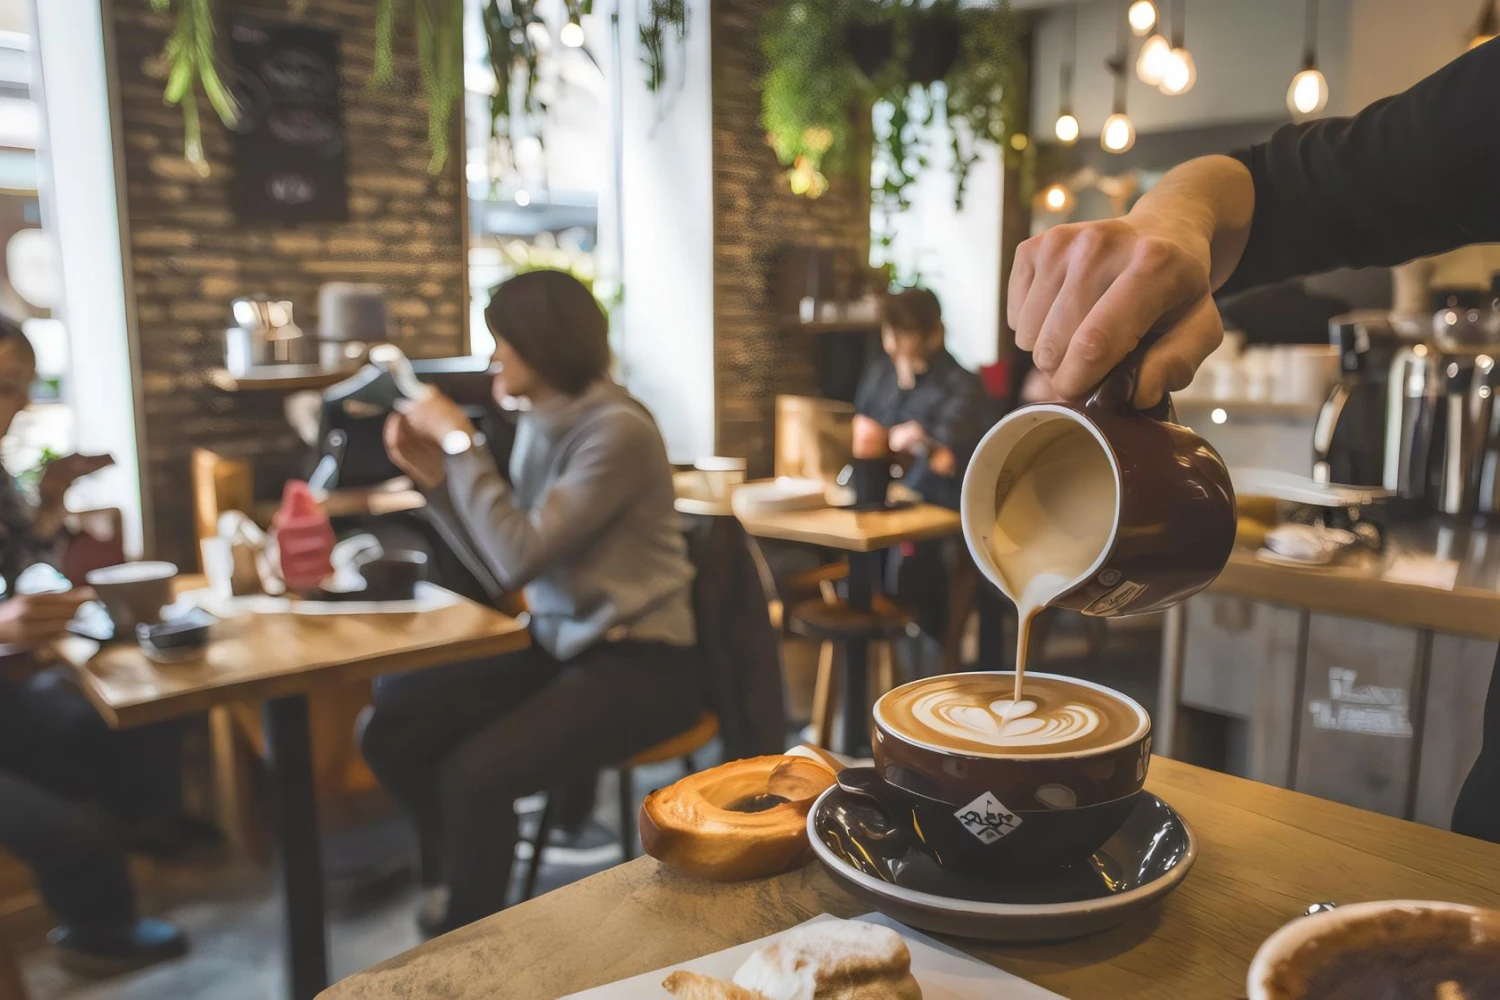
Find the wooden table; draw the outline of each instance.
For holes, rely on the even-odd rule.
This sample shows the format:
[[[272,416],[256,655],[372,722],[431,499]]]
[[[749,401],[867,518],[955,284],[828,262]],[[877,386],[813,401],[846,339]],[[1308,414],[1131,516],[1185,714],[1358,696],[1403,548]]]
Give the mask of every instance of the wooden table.
[[[962,529],[958,512],[924,503],[891,511],[857,511],[832,507],[739,517],[745,531],[752,536],[816,545],[846,551],[849,559],[848,599],[851,609],[869,611],[880,585],[880,551],[901,543],[931,540],[958,534]],[[843,751],[862,757],[868,753],[868,643],[862,639],[844,642]]]
[[[1179,889],[1158,906],[1120,927],[1083,940],[1043,946],[1008,946],[948,938],[958,948],[1073,1000],[1207,1000],[1243,997],[1248,961],[1265,937],[1312,902],[1424,897],[1500,907],[1500,847],[1161,758],[1155,759],[1147,786],[1183,813],[1200,840],[1198,863]],[[843,893],[814,865],[778,878],[726,885],[694,880],[642,859],[569,886],[417,948],[334,986],[324,1000],[441,996],[447,1000],[480,1000],[492,997],[551,998],[687,960],[785,929],[822,912],[850,918],[869,908]]]
[[[262,700],[272,816],[278,846],[286,932],[286,959],[292,1000],[308,1000],[327,985],[326,935],[321,854],[313,789],[307,694],[317,687],[509,652],[529,645],[525,625],[503,614],[460,598],[454,604],[419,614],[246,614],[215,625],[213,640],[197,660],[171,665],[155,665],[134,644],[100,645],[81,639],[67,639],[58,648],[75,669],[83,692],[112,727],[128,727],[196,713],[224,703]]]

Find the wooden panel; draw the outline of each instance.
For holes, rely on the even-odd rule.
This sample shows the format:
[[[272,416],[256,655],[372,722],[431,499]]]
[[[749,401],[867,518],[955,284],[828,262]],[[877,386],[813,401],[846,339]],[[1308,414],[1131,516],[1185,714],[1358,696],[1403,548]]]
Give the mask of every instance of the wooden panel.
[[[1413,706],[1419,705],[1419,657],[1423,650],[1423,633],[1368,621],[1316,614],[1308,622],[1306,662],[1294,781],[1295,789],[1389,815],[1404,815],[1407,810],[1414,751]]]
[[[1170,1000],[1243,997],[1248,960],[1267,936],[1315,900],[1418,898],[1500,907],[1500,847],[1159,758],[1152,763],[1147,787],[1181,811],[1199,840],[1196,867],[1178,889],[1158,906],[1116,928],[1080,940],[1038,947],[950,939],[954,947],[1073,1000]],[[681,962],[787,928],[821,912],[851,918],[871,908],[836,888],[816,863],[775,878],[715,885],[674,873],[651,859],[640,859],[509,909],[347,979],[324,994],[325,1000],[442,996],[449,1000],[558,996]]]
[[[1286,669],[1273,667],[1272,660],[1284,660],[1295,668],[1298,634],[1298,613],[1293,609],[1281,608],[1243,598],[1203,593],[1185,602],[1187,625],[1182,701],[1189,706],[1250,719],[1265,685],[1267,671],[1283,675]]]
[[[1497,643],[1437,634],[1432,642],[1413,815],[1417,821],[1448,829],[1459,790],[1481,747],[1484,704],[1494,667]]]

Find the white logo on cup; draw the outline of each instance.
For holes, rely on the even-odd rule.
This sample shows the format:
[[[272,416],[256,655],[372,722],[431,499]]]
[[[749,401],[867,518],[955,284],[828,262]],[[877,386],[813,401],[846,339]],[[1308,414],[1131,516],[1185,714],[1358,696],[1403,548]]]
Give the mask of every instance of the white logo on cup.
[[[970,803],[956,811],[954,815],[966,829],[984,844],[993,844],[1013,832],[1021,823],[1021,819],[1007,808],[992,793],[984,792]]]

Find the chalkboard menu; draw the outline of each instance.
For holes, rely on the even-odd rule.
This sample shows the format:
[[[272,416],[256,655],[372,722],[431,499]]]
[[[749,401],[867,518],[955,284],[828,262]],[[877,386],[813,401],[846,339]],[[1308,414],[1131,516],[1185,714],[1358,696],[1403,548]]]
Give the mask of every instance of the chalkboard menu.
[[[234,91],[241,105],[241,120],[234,139],[234,193],[236,214],[244,222],[309,221],[340,221],[348,218],[347,139],[340,102],[339,33],[305,26],[267,23],[240,17],[232,22],[229,37]]]

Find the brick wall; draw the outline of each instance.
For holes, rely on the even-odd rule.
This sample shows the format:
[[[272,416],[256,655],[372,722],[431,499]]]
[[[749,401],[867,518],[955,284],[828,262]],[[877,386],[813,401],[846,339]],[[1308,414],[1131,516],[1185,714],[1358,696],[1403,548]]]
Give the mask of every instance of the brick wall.
[[[259,488],[273,494],[286,477],[302,472],[305,450],[285,423],[280,392],[223,392],[211,382],[212,371],[223,364],[222,332],[229,322],[229,300],[241,294],[267,292],[293,301],[303,329],[316,329],[316,291],[322,282],[340,280],[377,282],[387,289],[395,338],[415,356],[443,356],[464,351],[465,278],[458,155],[443,178],[433,179],[427,172],[426,103],[417,92],[412,31],[397,31],[396,84],[388,89],[367,88],[373,53],[372,0],[314,0],[306,5],[305,23],[342,32],[342,94],[349,139],[350,221],[248,226],[236,221],[230,206],[230,135],[205,106],[203,139],[212,174],[204,180],[183,160],[182,116],[162,103],[159,59],[170,22],[150,9],[149,0],[115,0],[113,8],[125,167],[125,206],[131,240],[127,265],[136,296],[144,415],[142,477],[154,509],[155,554],[186,566],[195,564],[188,460],[195,445],[255,461]],[[223,3],[225,16],[244,10],[269,19],[288,18],[288,0]]]
[[[856,248],[859,260],[867,260],[869,239],[868,134],[862,140],[865,152],[850,158],[857,166],[842,175],[829,176],[829,191],[816,201],[792,194],[760,121],[761,102],[758,81],[763,71],[759,29],[760,18],[781,0],[714,0],[712,17],[715,372],[719,452],[749,458],[752,474],[770,474],[774,397],[783,393],[812,393],[817,385],[816,348],[812,335],[779,328],[772,300],[776,250],[783,246]]]

